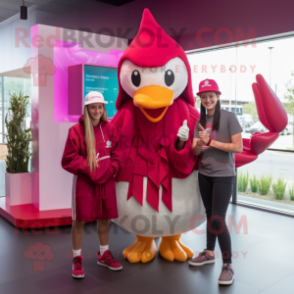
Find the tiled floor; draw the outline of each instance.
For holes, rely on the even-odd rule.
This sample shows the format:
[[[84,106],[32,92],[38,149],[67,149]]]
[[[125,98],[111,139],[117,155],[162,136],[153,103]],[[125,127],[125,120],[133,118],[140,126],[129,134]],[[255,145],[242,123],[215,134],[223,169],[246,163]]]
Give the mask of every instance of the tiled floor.
[[[233,264],[235,271],[235,280],[231,286],[219,286],[217,282],[221,266],[221,261],[219,257],[215,264],[201,267],[190,267],[187,263],[174,262],[170,263],[158,256],[152,262],[145,264],[130,264],[122,258],[121,251],[135,240],[133,234],[124,231],[113,224],[111,225],[110,248],[119,261],[123,264],[124,268],[122,272],[113,272],[96,264],[95,254],[99,247],[95,223],[87,224],[85,229],[83,247],[85,279],[81,280],[74,280],[71,276],[71,243],[70,226],[57,229],[24,231],[15,229],[10,223],[0,217],[0,238],[1,242],[0,257],[0,293],[7,294],[50,294],[85,293],[92,294],[101,293],[105,294],[126,293],[154,294],[177,293],[217,294],[215,293],[252,294],[258,293],[267,294],[293,294],[294,265],[292,253],[294,246],[294,218],[286,217],[239,206],[230,205],[227,213],[228,223],[234,223],[238,224],[243,220],[243,225],[238,233],[232,224],[231,238],[234,255]],[[23,256],[29,245],[33,245],[37,242],[43,242],[35,247],[46,245],[54,254],[53,260],[45,260],[44,271],[37,271],[39,263],[34,264],[30,256]],[[196,251],[202,250],[205,246],[205,235],[191,232],[182,235],[182,241]],[[45,252],[44,256],[49,256],[45,248],[41,248]],[[156,239],[157,245],[161,241]],[[197,229],[203,229],[204,225]],[[219,246],[215,249],[219,252]]]

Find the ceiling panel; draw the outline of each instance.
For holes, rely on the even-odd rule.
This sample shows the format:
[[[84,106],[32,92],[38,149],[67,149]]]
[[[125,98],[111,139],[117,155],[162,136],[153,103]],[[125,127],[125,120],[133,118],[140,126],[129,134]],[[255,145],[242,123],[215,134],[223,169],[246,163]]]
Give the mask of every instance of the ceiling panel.
[[[82,3],[84,1],[82,0],[53,0],[52,3],[54,3],[70,7],[74,7]]]
[[[80,4],[87,1],[83,0],[29,0],[24,2],[25,6],[29,7],[35,4],[35,8],[38,10],[44,11],[55,14],[61,14],[67,10]],[[20,6],[22,6],[22,0],[0,0],[0,22],[1,22],[15,15],[20,13]],[[90,1],[106,3],[111,5],[120,6],[136,0],[87,0]]]
[[[43,11],[44,11],[55,14],[60,14],[70,9],[71,9],[71,7],[58,4],[55,2],[51,2],[47,4],[38,8],[38,10]]]
[[[117,6],[121,6],[127,4],[127,3],[135,1],[136,0],[96,0],[96,1],[105,3]]]
[[[29,7],[33,5],[36,5],[36,9],[39,10],[46,11],[51,13],[58,14],[62,13],[67,10],[80,4],[83,0],[27,0],[29,1],[24,1],[25,6]],[[15,15],[20,13],[20,8],[23,4],[22,0],[0,0],[0,22],[1,22]],[[91,0],[94,1],[96,0]]]
[[[0,0],[0,22],[4,21],[4,20],[9,18],[18,13],[20,13],[20,6],[22,5],[22,1],[20,0]],[[36,0],[31,0],[29,1],[25,1],[25,5],[28,7],[35,4],[34,1]],[[42,0],[38,0],[40,1]]]

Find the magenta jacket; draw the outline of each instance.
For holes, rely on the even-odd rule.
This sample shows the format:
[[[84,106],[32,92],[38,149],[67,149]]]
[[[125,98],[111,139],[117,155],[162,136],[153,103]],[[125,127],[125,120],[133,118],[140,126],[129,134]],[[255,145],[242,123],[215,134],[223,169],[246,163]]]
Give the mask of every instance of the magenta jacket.
[[[98,167],[95,172],[91,172],[87,165],[87,150],[85,140],[84,118],[82,114],[79,120],[79,123],[73,126],[69,130],[68,137],[66,142],[61,164],[64,169],[73,174],[78,176],[89,184],[94,185],[105,184],[109,181],[114,181],[114,177],[118,172],[120,168],[120,157],[123,153],[122,150],[118,150],[119,134],[119,129],[115,126],[108,122],[101,121],[97,126],[93,126],[96,143],[96,158],[98,163]]]

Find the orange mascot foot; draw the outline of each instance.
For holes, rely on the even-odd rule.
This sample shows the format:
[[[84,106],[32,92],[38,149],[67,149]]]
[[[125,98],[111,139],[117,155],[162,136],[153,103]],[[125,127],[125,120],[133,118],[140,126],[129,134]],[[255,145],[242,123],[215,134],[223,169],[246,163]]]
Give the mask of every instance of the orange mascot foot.
[[[177,235],[165,237],[162,237],[162,240],[159,248],[159,252],[161,256],[165,259],[169,261],[173,261],[176,260],[181,262],[185,262],[187,259],[191,259],[194,255],[193,250],[192,250],[184,245],[180,240],[181,234]]]
[[[137,235],[135,235],[137,240],[136,239],[135,243],[130,246],[123,251],[123,255],[126,260],[127,258],[130,263],[137,263],[139,262],[146,263],[150,261],[155,257],[157,249],[156,246],[155,242],[153,237],[145,237]]]

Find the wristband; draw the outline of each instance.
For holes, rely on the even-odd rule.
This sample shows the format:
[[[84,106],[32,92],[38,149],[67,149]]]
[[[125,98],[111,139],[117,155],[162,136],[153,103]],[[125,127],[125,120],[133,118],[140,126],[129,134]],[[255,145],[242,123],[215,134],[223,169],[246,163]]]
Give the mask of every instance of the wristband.
[[[209,140],[206,145],[209,146],[210,146],[212,139],[210,137]]]

